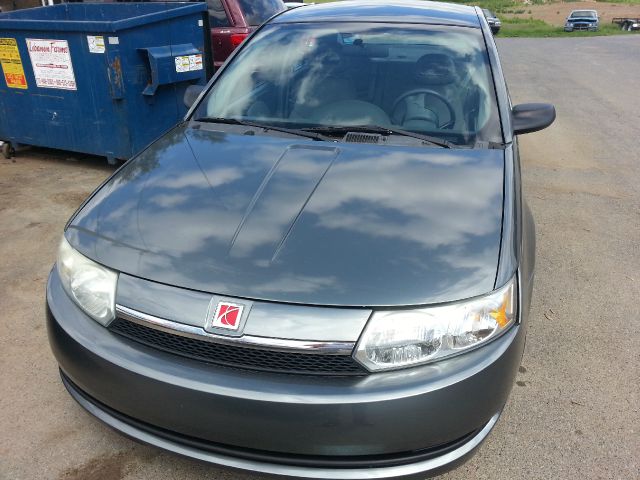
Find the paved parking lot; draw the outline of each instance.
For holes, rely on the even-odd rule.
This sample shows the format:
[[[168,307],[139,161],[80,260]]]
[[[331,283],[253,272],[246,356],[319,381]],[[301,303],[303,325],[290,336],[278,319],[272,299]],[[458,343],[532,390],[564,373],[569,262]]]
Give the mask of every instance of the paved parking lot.
[[[499,46],[514,102],[549,101],[557,105],[558,120],[551,129],[521,138],[526,194],[537,222],[537,273],[527,345],[519,375],[501,421],[475,457],[463,467],[442,477],[448,479],[631,479],[640,477],[640,228],[640,36],[571,39],[501,39]],[[248,479],[253,477],[217,469],[134,443],[102,426],[74,403],[61,385],[44,326],[44,284],[65,222],[84,197],[112,171],[103,160],[39,150],[21,153],[15,161],[0,160],[0,330],[0,479],[109,480],[132,479]]]

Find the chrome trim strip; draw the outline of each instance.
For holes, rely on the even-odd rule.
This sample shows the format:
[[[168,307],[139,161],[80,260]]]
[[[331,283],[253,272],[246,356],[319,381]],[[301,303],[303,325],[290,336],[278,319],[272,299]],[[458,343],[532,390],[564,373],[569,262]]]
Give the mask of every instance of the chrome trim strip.
[[[217,335],[207,332],[202,328],[160,318],[116,304],[116,317],[144,326],[169,333],[208,342],[240,347],[273,350],[293,353],[335,355],[351,355],[356,342],[335,342],[285,339],[255,336],[245,335],[237,337]]]
[[[425,477],[429,472],[438,473],[442,469],[463,459],[477,448],[489,434],[500,417],[501,411],[497,412],[479,432],[466,443],[458,448],[438,457],[409,464],[375,468],[320,468],[296,466],[242,459],[231,456],[204,451],[182,443],[159,437],[115,417],[84,397],[62,375],[62,382],[76,402],[91,414],[112,428],[129,437],[150,445],[197,460],[232,468],[253,472],[281,476],[320,480],[398,479],[419,474]]]

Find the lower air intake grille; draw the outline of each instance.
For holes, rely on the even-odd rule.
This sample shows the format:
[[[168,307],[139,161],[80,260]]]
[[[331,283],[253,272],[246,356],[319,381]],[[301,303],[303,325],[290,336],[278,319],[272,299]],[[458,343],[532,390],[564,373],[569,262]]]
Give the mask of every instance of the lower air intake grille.
[[[350,355],[332,355],[310,354],[234,346],[199,340],[162,331],[118,318],[109,327],[110,331],[114,332],[140,343],[163,351],[201,361],[236,368],[294,374],[345,376],[349,375],[363,375],[367,373]]]

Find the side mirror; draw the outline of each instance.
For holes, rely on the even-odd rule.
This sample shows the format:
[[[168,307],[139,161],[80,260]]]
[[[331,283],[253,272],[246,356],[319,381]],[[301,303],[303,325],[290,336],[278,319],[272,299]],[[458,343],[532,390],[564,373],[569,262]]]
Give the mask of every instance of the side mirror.
[[[523,104],[517,105],[512,108],[512,121],[513,133],[516,135],[534,132],[544,129],[553,123],[556,117],[555,107],[550,104],[532,103],[530,104]]]
[[[193,105],[201,93],[205,88],[204,86],[200,85],[189,85],[186,89],[184,95],[183,100],[186,107],[189,108]]]

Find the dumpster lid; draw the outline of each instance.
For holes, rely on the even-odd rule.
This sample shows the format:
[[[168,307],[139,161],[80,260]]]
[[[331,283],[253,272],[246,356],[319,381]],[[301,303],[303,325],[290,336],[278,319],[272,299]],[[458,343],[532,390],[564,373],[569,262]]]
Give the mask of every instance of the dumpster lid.
[[[56,32],[78,31],[85,32],[115,32],[190,14],[207,11],[207,3],[199,2],[160,2],[138,3],[70,3],[8,12],[0,14],[0,29],[29,30],[40,30]]]

